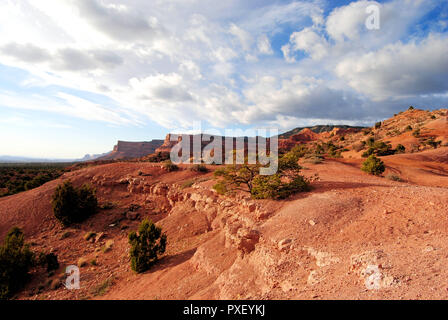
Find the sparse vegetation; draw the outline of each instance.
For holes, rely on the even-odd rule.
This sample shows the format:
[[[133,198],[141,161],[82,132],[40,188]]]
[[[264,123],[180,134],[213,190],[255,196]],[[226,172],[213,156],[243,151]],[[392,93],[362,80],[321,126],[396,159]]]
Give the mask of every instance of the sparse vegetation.
[[[97,286],[92,290],[92,295],[95,296],[102,296],[107,293],[107,292],[112,285],[113,285],[114,281],[112,278],[109,278],[107,279]]]
[[[225,195],[227,193],[227,189],[225,184],[224,181],[221,181],[217,183],[213,186],[213,188],[217,193],[221,195]]]
[[[146,161],[151,162],[162,162],[170,159],[170,153],[168,152],[158,152],[150,155],[145,158]]]
[[[2,300],[10,298],[13,294],[22,288],[29,279],[29,271],[34,263],[34,254],[29,250],[29,245],[25,243],[23,232],[19,228],[15,227],[8,232],[3,244],[0,248],[0,299]]]
[[[386,179],[393,181],[396,181],[399,182],[403,180],[398,176],[393,174],[388,174],[386,177]]]
[[[195,182],[193,180],[190,180],[183,182],[181,186],[182,189],[188,188],[192,186]]]
[[[158,256],[165,252],[167,239],[166,234],[162,234],[162,229],[146,219],[141,222],[137,233],[134,231],[129,234],[129,243],[131,246],[130,253],[132,270],[138,273],[141,273],[147,270],[158,261]]]
[[[192,171],[196,172],[207,173],[208,171],[207,167],[205,165],[201,164],[195,164],[197,165],[193,165],[190,169]]]
[[[38,265],[47,267],[46,268],[47,272],[50,272],[58,269],[59,268],[59,264],[58,259],[56,254],[52,253],[44,254],[46,253],[41,252],[36,262]]]
[[[163,167],[166,171],[171,172],[176,171],[180,168],[175,164],[170,161],[172,160],[167,160],[163,163]]]
[[[362,157],[369,157],[369,156],[374,154],[378,156],[385,156],[394,154],[396,151],[392,149],[392,145],[381,141],[375,141],[373,138],[369,138],[366,142],[366,143],[369,147],[367,151],[362,154]]]
[[[402,144],[398,144],[396,147],[396,153],[405,153],[406,149]]]
[[[381,175],[385,170],[385,166],[383,161],[382,161],[374,155],[370,155],[363,163],[361,169],[363,171],[370,174],[377,175]]]
[[[278,158],[278,172],[272,175],[259,175],[261,165],[248,165],[248,164],[228,166],[222,169],[215,171],[215,176],[221,179],[213,188],[219,193],[223,194],[237,190],[249,192],[254,199],[283,199],[294,193],[309,190],[309,180],[300,175],[301,168],[297,163],[303,151],[303,148],[292,148],[294,149]]]
[[[377,129],[381,128],[382,123],[380,122],[376,122],[375,125],[375,129]]]
[[[420,137],[420,129],[415,129],[412,133],[413,136],[417,138]]]
[[[74,187],[70,180],[66,180],[60,185],[56,189],[53,195],[52,200],[53,211],[56,218],[66,227],[74,223],[82,222],[96,212],[98,208],[98,203],[95,189],[86,184],[79,188]]]
[[[436,140],[433,137],[429,138],[429,139],[425,141],[425,144],[435,149],[436,149],[441,145],[442,141],[434,141]]]
[[[313,164],[320,164],[324,161],[324,157],[322,155],[318,154],[310,154],[305,156],[303,161],[304,163]]]
[[[8,163],[0,164],[0,197],[11,195],[21,192],[33,189],[42,185],[61,176],[66,170],[65,168],[68,164],[54,163],[43,164],[35,163],[18,164]]]
[[[355,143],[352,147],[354,151],[358,152],[362,151],[365,147],[365,143],[363,143],[357,142],[359,143]]]

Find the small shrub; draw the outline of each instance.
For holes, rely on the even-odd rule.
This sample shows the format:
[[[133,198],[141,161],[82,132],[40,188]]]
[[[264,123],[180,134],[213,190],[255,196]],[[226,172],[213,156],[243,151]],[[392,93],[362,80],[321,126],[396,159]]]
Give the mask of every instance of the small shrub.
[[[365,142],[364,144],[362,143],[357,143],[352,146],[352,147],[354,151],[358,152],[362,151],[365,147]]]
[[[46,268],[47,272],[50,272],[58,269],[59,268],[59,264],[57,255],[53,253],[50,253],[46,254],[42,252],[43,253],[40,253],[38,258],[36,262],[37,262],[38,265],[47,267]]]
[[[111,278],[109,278],[94,288],[92,291],[93,296],[102,296],[107,293],[107,292],[112,285],[114,284],[114,280]]]
[[[24,286],[29,279],[29,269],[34,265],[34,254],[29,250],[29,245],[25,244],[23,231],[16,227],[9,231],[4,241],[4,243],[0,248],[0,300],[8,299],[16,292]]]
[[[408,125],[405,129],[405,131],[412,131],[413,129],[411,125]]]
[[[427,145],[432,147],[432,148],[436,149],[441,145],[442,141],[435,141],[434,138],[430,138],[430,139],[426,141],[426,143]]]
[[[102,203],[99,207],[99,209],[106,210],[110,210],[116,207],[116,203],[112,202],[109,201],[109,202]]]
[[[406,148],[401,144],[398,144],[396,148],[396,153],[405,153]]]
[[[386,179],[393,181],[402,181],[400,177],[396,175],[390,174],[386,176]]]
[[[372,138],[369,138],[366,143],[369,147],[367,151],[365,151],[362,155],[362,157],[367,157],[374,154],[380,156],[384,156],[391,155],[395,153],[395,150],[393,150],[391,145],[381,141],[376,141]]]
[[[194,183],[194,181],[192,180],[187,180],[189,181],[185,181],[181,186],[182,189],[185,189],[191,187]]]
[[[314,155],[307,155],[303,161],[304,163],[315,164],[320,164],[324,161],[324,157],[320,155],[316,154],[312,154]]]
[[[432,114],[431,119],[435,120],[433,119],[436,119],[436,117],[437,116],[433,115]]]
[[[254,199],[273,199],[275,200],[284,199],[295,193],[307,191],[309,190],[309,183],[303,176],[297,175],[289,182],[282,182],[281,177],[279,174],[268,176],[264,176],[260,175],[255,178],[253,182],[253,186],[251,194]]]
[[[95,189],[86,184],[79,188],[75,188],[69,179],[57,187],[53,196],[52,201],[53,211],[56,218],[66,227],[74,223],[81,222],[97,212],[98,203]]]
[[[206,166],[202,164],[198,164],[194,165],[189,169],[194,172],[199,172],[204,173],[208,172],[208,170]]]
[[[382,123],[380,122],[376,122],[375,125],[375,129],[379,129],[381,127]]]
[[[410,110],[414,110],[414,108],[415,107],[411,106],[407,109]]]
[[[131,232],[129,235],[129,242],[131,246],[130,252],[131,262],[131,267],[135,272],[140,273],[148,270],[158,259],[158,255],[165,253],[167,238],[165,234],[162,234],[162,229],[151,222],[145,219],[139,226],[138,232]]]
[[[170,161],[172,160],[168,160],[163,163],[163,167],[166,171],[171,172],[176,171],[180,168],[175,164]]]
[[[159,153],[155,153],[148,156],[145,160],[149,162],[162,162],[170,159],[170,152],[157,152]]]
[[[213,188],[217,193],[221,195],[225,195],[227,193],[227,189],[224,183],[223,182],[219,182],[213,186]]]
[[[412,134],[413,136],[417,138],[420,137],[420,129],[415,129]]]
[[[370,155],[363,163],[361,169],[363,171],[370,174],[376,175],[380,175],[385,171],[385,167],[384,163],[380,159],[373,155]]]

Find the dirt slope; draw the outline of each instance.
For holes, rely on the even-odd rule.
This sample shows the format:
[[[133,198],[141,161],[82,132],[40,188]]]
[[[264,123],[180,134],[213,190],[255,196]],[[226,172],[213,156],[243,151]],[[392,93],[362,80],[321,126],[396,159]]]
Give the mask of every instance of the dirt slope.
[[[0,199],[0,233],[2,237],[14,224],[23,227],[33,250],[54,251],[61,261],[61,269],[50,278],[44,273],[34,275],[32,283],[17,297],[24,299],[315,299],[392,299],[407,298],[448,299],[448,272],[445,267],[448,262],[448,147],[417,153],[383,157],[389,173],[399,174],[405,182],[395,182],[384,178],[370,176],[359,170],[361,159],[326,160],[321,165],[304,164],[307,177],[318,172],[320,180],[314,183],[314,190],[283,201],[252,201],[244,193],[232,199],[212,193],[212,173],[202,174],[185,169],[167,174],[158,164],[142,163],[115,163],[83,169],[65,174],[61,179],[48,183],[37,189]],[[52,216],[50,199],[56,185],[68,177],[77,185],[88,182],[96,186],[100,203],[113,202],[113,209],[103,210],[83,224],[63,230]],[[153,269],[141,275],[134,274],[129,268],[127,234],[144,218],[149,218],[161,225],[168,235],[167,253]],[[63,273],[65,265],[76,264],[81,257],[89,263],[81,268],[81,290],[67,290],[57,285],[65,280]],[[82,238],[88,230],[104,234],[94,243]],[[104,250],[107,241],[111,249]]]

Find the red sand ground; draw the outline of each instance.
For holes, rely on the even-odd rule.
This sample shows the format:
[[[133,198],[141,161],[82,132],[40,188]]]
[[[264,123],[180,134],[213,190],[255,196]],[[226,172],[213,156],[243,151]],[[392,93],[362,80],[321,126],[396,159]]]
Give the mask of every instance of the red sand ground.
[[[318,173],[321,179],[313,184],[314,190],[283,201],[253,201],[240,194],[237,198],[218,196],[210,191],[213,184],[212,173],[205,174],[195,173],[185,169],[167,174],[158,164],[142,163],[117,163],[87,168],[65,174],[62,178],[48,183],[36,189],[0,199],[0,234],[1,238],[14,224],[23,227],[33,250],[54,251],[58,256],[62,267],[49,279],[46,273],[39,273],[17,298],[24,299],[402,299],[447,299],[448,292],[448,147],[430,151],[384,157],[388,173],[398,174],[405,182],[396,182],[368,175],[359,170],[361,159],[326,160],[321,164],[305,164],[304,174],[308,176]],[[50,202],[51,195],[58,184],[69,177],[76,186],[88,181],[97,188],[100,202],[112,201],[116,206],[110,210],[103,210],[83,224],[64,230],[53,217]],[[167,254],[150,271],[139,275],[132,273],[129,265],[127,235],[145,216],[157,222],[168,234]],[[98,264],[81,267],[81,290],[50,289],[65,280],[64,266],[76,263],[81,256]],[[105,232],[105,237],[94,244],[82,238],[87,231]],[[124,214],[132,203],[140,205],[137,218]],[[107,253],[100,250],[109,239],[113,241],[112,249]],[[259,233],[259,241],[252,241],[247,234]],[[122,178],[130,180],[131,184],[123,184]],[[369,283],[377,284],[373,290]]]

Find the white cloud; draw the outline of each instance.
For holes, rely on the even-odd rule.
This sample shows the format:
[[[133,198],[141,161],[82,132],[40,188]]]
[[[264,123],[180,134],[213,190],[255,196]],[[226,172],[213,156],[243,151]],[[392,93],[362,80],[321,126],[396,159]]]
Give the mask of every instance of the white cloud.
[[[375,1],[370,1],[360,0],[362,1],[353,2],[348,5],[333,10],[327,19],[326,26],[327,33],[334,39],[337,41],[352,40],[359,40],[360,34],[365,27],[365,22],[367,18],[366,9],[369,5],[374,5],[381,6]]]
[[[137,95],[139,99],[146,100],[157,100],[174,102],[172,101],[189,101],[193,100],[192,95],[188,92],[181,76],[175,73],[169,74],[159,74],[141,79],[134,78],[130,79],[130,85]]]
[[[103,105],[69,95],[21,97],[17,94],[2,95],[1,105],[60,113],[83,119],[91,119],[116,125],[139,124],[150,119],[164,126],[179,127],[201,118],[217,125],[259,123],[291,123],[292,119],[331,119],[364,122],[380,110],[382,114],[411,100],[440,103],[433,94],[446,94],[446,37],[442,35],[429,38],[426,30],[410,31],[435,6],[427,1],[391,0],[381,5],[381,31],[370,31],[365,28],[366,6],[374,2],[361,0],[333,10],[328,16],[323,15],[328,3],[322,0],[272,2],[267,0],[253,2],[232,0],[227,1],[133,0],[48,0],[24,1],[0,1],[0,58],[2,64],[28,71],[28,78],[19,80],[21,85],[34,88],[62,87],[100,96],[112,103]]]
[[[232,23],[229,29],[229,33],[233,34],[238,39],[240,44],[244,51],[249,51],[254,41],[254,40],[250,33],[249,33],[236,25]]]
[[[329,49],[329,45],[325,38],[321,36],[314,32],[312,28],[306,28],[301,31],[292,33],[290,37],[290,42],[286,46],[283,51],[285,58],[289,61],[293,61],[295,60],[291,55],[293,51],[303,51],[310,55],[313,59],[317,60],[321,59],[327,55]]]
[[[264,34],[260,36],[257,41],[257,45],[258,51],[262,54],[269,55],[273,54],[273,50],[271,46],[271,44],[268,37]]]
[[[420,42],[411,42],[407,44],[400,43],[392,44],[378,50],[358,55],[351,56],[341,61],[337,66],[336,71],[337,75],[347,81],[351,87],[370,96],[375,100],[379,100],[425,94],[443,93],[448,91],[448,36],[431,35]]]

